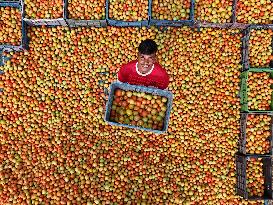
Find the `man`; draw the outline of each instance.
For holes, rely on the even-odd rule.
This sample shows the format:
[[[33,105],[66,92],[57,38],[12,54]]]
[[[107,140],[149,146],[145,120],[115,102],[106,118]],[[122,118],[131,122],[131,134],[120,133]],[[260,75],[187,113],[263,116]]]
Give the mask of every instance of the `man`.
[[[162,89],[167,89],[169,82],[169,77],[165,69],[160,66],[156,61],[156,57],[157,47],[156,43],[150,39],[146,39],[139,44],[138,51],[138,60],[132,61],[127,64],[122,65],[121,69],[118,73],[118,79],[119,81],[137,85],[150,86],[156,87]]]

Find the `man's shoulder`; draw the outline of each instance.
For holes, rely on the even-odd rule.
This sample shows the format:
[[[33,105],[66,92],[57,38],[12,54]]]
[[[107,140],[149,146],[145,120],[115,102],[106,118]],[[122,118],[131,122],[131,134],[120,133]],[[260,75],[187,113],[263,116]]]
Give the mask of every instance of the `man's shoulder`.
[[[167,74],[167,73],[166,69],[162,67],[159,63],[155,63],[154,66],[154,67],[158,73],[159,72],[161,74]]]
[[[135,60],[133,61],[131,61],[127,63],[122,65],[122,67],[127,69],[131,69],[135,67],[137,61]]]

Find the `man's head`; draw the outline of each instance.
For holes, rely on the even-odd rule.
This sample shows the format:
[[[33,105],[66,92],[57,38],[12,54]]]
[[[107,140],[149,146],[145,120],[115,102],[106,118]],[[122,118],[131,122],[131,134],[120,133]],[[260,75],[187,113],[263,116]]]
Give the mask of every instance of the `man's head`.
[[[142,41],[139,46],[138,49],[138,68],[141,73],[145,73],[149,72],[152,68],[153,65],[156,61],[156,59],[157,45],[153,40],[149,39],[145,39],[147,40]]]

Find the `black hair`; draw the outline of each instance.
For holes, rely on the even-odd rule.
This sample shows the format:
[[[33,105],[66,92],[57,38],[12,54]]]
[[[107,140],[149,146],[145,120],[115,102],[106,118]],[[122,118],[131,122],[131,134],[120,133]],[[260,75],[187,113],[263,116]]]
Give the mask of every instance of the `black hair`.
[[[138,49],[138,50],[140,54],[149,55],[156,53],[158,49],[157,46],[157,44],[155,43],[156,42],[150,39],[145,39],[147,40],[142,41],[139,46]]]
[[[269,64],[269,67],[272,68],[273,68],[273,60],[271,60]]]

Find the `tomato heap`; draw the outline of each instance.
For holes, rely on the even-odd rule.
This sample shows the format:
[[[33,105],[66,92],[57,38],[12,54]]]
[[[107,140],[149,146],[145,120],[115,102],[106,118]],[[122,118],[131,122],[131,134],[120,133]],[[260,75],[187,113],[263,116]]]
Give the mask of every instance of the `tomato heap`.
[[[252,154],[268,154],[270,150],[270,143],[269,139],[271,138],[271,134],[270,127],[272,122],[271,117],[272,116],[266,115],[255,115],[252,114],[248,115],[246,130],[246,152]]]
[[[230,23],[232,19],[232,0],[223,0],[219,1],[217,0],[213,1],[209,0],[196,0],[195,3],[196,17],[198,20],[215,23]]]
[[[107,2],[103,0],[97,1],[81,0],[83,1],[75,0],[70,0],[68,4],[68,6],[69,18],[73,19],[90,20],[96,20],[105,19],[105,2]]]
[[[45,1],[35,0],[25,0],[24,4],[25,6],[25,18],[34,19],[52,19],[63,18],[63,0],[49,0]]]
[[[237,3],[237,22],[251,24],[271,24],[273,20],[272,11],[273,13],[273,4],[271,0],[238,0]]]
[[[246,171],[247,177],[247,191],[250,197],[251,196],[255,196],[262,197],[264,194],[264,185],[263,166],[262,160],[261,158],[257,159],[253,158],[249,158],[251,159],[247,162],[247,173]]]
[[[0,7],[0,18],[1,16],[0,23],[1,27],[0,28],[0,44],[5,44],[12,45],[17,46],[15,45],[20,45],[21,40],[22,36],[21,26],[22,26],[21,20],[22,22],[20,10],[18,8],[8,7]]]
[[[239,30],[227,30],[202,28],[197,32],[188,27],[160,29],[154,27],[148,28],[124,28],[114,27],[102,28],[30,27],[28,31],[30,42],[28,51],[5,54],[12,58],[1,68],[5,73],[0,76],[0,82],[5,91],[0,96],[0,182],[0,204],[26,204],[30,202],[34,204],[50,203],[59,204],[135,204],[139,203],[154,204],[250,204],[235,194],[234,189],[236,182],[234,155],[238,149],[239,120],[240,116],[240,102],[237,96],[239,90],[241,34]],[[137,47],[141,41],[148,38],[154,39],[158,45],[158,61],[166,70],[170,76],[170,83],[168,88],[174,95],[172,109],[167,133],[159,135],[146,131],[118,126],[112,126],[104,121],[105,109],[105,96],[101,93],[117,78],[116,74],[124,63],[137,59]]]
[[[272,88],[270,87],[273,82],[273,80],[270,76],[270,73],[259,73],[249,72],[248,77],[248,82],[247,80],[248,86],[248,106],[250,110],[271,110],[271,106]]]
[[[137,92],[127,91],[116,88],[114,97],[113,104],[111,108],[110,120],[124,124],[134,125],[146,128],[158,130],[162,130],[164,125],[164,119],[166,114],[167,106],[167,98],[155,95],[147,94],[143,92],[139,93]]]
[[[118,20],[131,21],[135,21],[148,20],[148,1],[146,0],[136,0],[132,1],[116,0],[110,0],[109,3],[109,16],[111,19]]]
[[[190,10],[191,2],[190,0],[186,0],[182,2],[174,0],[167,0],[165,1],[155,0],[153,1],[152,2],[152,16],[154,19],[167,20],[188,20],[190,17]]]
[[[260,30],[252,29],[250,33],[249,48],[249,58],[250,66],[253,67],[268,67],[269,65],[270,60],[273,60],[272,43],[273,35],[273,31],[270,29],[266,29]]]

